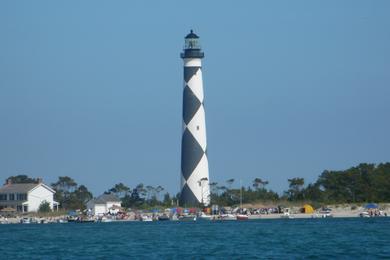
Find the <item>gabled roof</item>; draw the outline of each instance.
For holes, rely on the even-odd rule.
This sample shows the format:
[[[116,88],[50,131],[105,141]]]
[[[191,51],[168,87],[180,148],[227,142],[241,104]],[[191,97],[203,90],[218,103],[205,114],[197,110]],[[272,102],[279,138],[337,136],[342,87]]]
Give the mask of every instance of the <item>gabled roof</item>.
[[[43,183],[16,183],[14,184],[7,184],[0,188],[0,193],[27,193],[31,191],[39,186],[43,186],[44,187],[50,191],[54,193],[56,192],[51,188]]]
[[[121,200],[115,195],[111,193],[107,194],[103,194],[96,198],[91,200],[90,202],[93,202],[95,204],[106,204],[108,202],[121,202]]]
[[[21,183],[19,184],[12,184],[4,185],[4,186],[0,188],[0,193],[26,193],[35,188],[35,187],[39,185],[38,183]]]

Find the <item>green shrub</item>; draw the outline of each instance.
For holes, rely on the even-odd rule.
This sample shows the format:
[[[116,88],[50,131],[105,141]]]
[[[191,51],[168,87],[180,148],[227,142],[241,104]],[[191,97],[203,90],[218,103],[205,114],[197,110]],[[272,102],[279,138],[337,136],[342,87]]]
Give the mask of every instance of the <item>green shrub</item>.
[[[43,201],[40,205],[38,211],[40,213],[46,213],[51,212],[50,203],[46,201]]]

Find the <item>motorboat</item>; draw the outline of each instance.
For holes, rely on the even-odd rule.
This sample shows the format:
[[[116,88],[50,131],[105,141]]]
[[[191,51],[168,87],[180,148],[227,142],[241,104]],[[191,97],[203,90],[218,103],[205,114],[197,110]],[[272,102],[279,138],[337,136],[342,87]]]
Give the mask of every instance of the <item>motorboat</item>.
[[[21,219],[20,222],[22,224],[30,224],[31,223],[31,219],[27,217],[25,217]]]
[[[78,217],[74,216],[67,216],[67,222],[70,222],[68,223],[72,222],[76,222],[78,219]]]
[[[98,220],[98,221],[103,222],[107,223],[105,222],[111,222],[114,220],[112,218],[108,218],[105,216],[104,216],[99,219]]]
[[[97,221],[92,217],[79,217],[76,222],[79,223],[92,223]]]
[[[237,220],[248,220],[249,219],[248,215],[242,214],[237,214],[236,217]]]
[[[228,221],[237,220],[237,217],[235,215],[231,214],[224,214],[220,215],[220,220]]]
[[[285,208],[283,212],[283,215],[280,216],[281,218],[292,219],[295,217],[290,213],[290,209],[289,208]]]
[[[323,218],[332,218],[333,216],[332,212],[329,210],[325,210],[327,211],[320,211],[320,216]]]
[[[179,221],[187,222],[196,221],[197,219],[198,218],[194,215],[181,215],[183,216],[179,216]]]
[[[141,217],[141,221],[145,222],[149,222],[153,221],[153,218],[150,216],[146,215],[142,215]]]
[[[210,215],[208,215],[202,212],[198,217],[198,220],[205,220],[209,221],[213,219],[214,218]]]
[[[169,221],[170,219],[168,215],[164,214],[157,217],[159,218],[156,218],[160,221]]]

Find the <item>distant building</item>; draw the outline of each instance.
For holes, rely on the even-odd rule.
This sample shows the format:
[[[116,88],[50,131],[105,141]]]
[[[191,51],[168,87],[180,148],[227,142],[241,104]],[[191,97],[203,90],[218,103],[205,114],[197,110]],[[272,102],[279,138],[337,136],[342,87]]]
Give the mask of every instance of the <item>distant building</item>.
[[[8,180],[4,186],[0,188],[0,210],[7,208],[12,208],[19,212],[37,212],[41,203],[45,201],[49,203],[52,210],[58,210],[58,202],[54,202],[54,197],[55,191],[50,187],[42,182],[42,179],[38,179],[38,183],[15,183],[15,184]]]
[[[109,209],[114,209],[120,207],[121,207],[121,201],[118,197],[111,193],[109,194],[103,194],[98,197],[91,200],[87,202],[87,209],[90,209],[92,214],[95,215],[101,215],[106,214],[111,210]]]

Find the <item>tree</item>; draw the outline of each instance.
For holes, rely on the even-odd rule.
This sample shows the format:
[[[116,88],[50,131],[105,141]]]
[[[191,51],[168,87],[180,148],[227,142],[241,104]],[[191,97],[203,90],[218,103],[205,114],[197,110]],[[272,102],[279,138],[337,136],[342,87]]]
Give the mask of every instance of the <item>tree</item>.
[[[26,175],[18,175],[14,176],[11,176],[6,179],[6,182],[9,181],[12,183],[16,184],[25,183],[38,183],[38,179],[32,178]]]
[[[261,189],[265,189],[265,186],[270,182],[260,179],[262,178],[255,178],[252,183],[253,183],[252,185],[256,190]]]
[[[293,179],[288,179],[289,184],[288,197],[291,200],[299,200],[304,199],[303,196],[302,190],[304,185],[304,178],[291,178]]]
[[[133,189],[130,195],[125,195],[122,199],[122,206],[128,208],[136,207],[140,207],[144,202],[144,199],[140,197],[140,190],[144,189],[143,188],[143,186],[137,185],[137,187]]]
[[[144,188],[144,184],[141,183],[137,185],[136,188],[135,188],[139,196],[143,198],[147,195],[146,189]]]
[[[167,191],[164,195],[163,202],[164,205],[168,207],[172,205],[172,200],[169,193]]]
[[[109,191],[113,193],[120,198],[124,197],[130,190],[131,189],[122,183],[119,183],[117,184],[112,188]]]
[[[56,191],[55,196],[55,200],[59,202],[62,208],[67,209],[84,209],[87,202],[93,197],[91,192],[87,188],[86,186],[82,185],[78,186],[78,185],[71,177],[65,176],[60,176],[57,182],[52,184],[53,189]]]
[[[46,201],[42,201],[39,207],[38,212],[41,213],[46,213],[51,212],[51,210],[50,203]]]
[[[153,186],[149,185],[147,185],[146,188],[147,200],[150,200],[153,195],[154,191],[155,193],[155,188]]]
[[[226,182],[229,190],[230,190],[233,183],[234,183],[235,179],[231,178],[233,179],[228,179]]]
[[[60,191],[66,193],[64,194],[68,194],[76,189],[77,185],[77,184],[71,177],[65,176],[60,176],[57,182],[53,183],[52,186],[56,191]]]
[[[159,199],[159,194],[165,189],[163,187],[159,185],[159,186],[156,187],[155,190],[157,198]]]
[[[88,190],[86,186],[82,185],[80,185],[74,192],[75,198],[82,204],[86,204],[87,202],[93,198],[92,193]]]
[[[211,182],[213,183],[209,183],[210,189],[211,194],[217,194],[218,192],[217,185],[219,184],[216,182]]]

